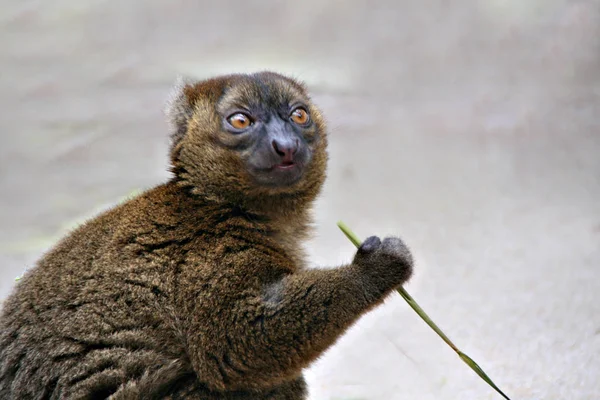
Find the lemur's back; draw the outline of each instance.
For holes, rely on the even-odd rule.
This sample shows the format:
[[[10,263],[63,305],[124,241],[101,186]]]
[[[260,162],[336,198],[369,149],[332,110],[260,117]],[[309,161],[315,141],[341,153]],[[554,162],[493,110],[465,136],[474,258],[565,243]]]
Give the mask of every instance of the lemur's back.
[[[145,374],[179,359],[182,353],[167,322],[158,311],[160,292],[170,291],[159,276],[166,272],[167,266],[154,262],[151,251],[144,257],[135,257],[133,248],[144,235],[135,235],[136,227],[143,228],[138,214],[127,214],[133,209],[132,204],[126,204],[108,212],[78,228],[49,253],[18,283],[15,292],[6,300],[1,320],[0,353],[0,398],[62,398],[75,397],[104,398],[116,390],[125,375],[141,377]],[[141,246],[139,255],[146,250]]]

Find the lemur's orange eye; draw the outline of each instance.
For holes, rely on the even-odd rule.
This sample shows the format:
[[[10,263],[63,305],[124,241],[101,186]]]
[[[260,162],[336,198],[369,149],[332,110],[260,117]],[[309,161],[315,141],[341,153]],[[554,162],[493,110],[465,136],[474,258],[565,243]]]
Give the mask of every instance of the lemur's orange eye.
[[[291,114],[291,118],[293,122],[299,125],[306,125],[310,120],[309,114],[307,112],[304,108],[301,107],[297,107]]]
[[[236,129],[245,129],[249,127],[252,123],[252,122],[251,118],[247,115],[243,113],[236,113],[227,118],[227,120],[232,127]]]

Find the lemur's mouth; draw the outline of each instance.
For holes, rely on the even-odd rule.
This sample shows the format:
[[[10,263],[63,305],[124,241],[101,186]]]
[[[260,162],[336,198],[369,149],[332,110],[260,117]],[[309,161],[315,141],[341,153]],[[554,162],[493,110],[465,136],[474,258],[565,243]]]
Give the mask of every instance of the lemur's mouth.
[[[287,161],[285,162],[280,163],[282,164],[278,164],[273,167],[274,169],[287,170],[297,166],[297,165],[295,162],[291,161]]]
[[[285,161],[287,162],[282,162],[278,164],[274,164],[269,167],[263,168],[257,168],[256,170],[261,172],[264,173],[270,173],[278,171],[286,171],[294,169],[301,169],[301,168],[303,164],[297,162],[291,161]]]
[[[302,178],[304,171],[304,164],[299,162],[289,161],[285,161],[278,164],[271,165],[270,167],[256,170],[256,174],[253,174],[255,179],[257,179],[257,183],[270,187],[284,187],[293,185]]]
[[[263,157],[260,164],[253,164],[254,158],[249,161],[248,169],[257,184],[263,186],[277,188],[292,186],[302,179],[308,167],[311,160],[311,155],[308,148],[292,157]]]

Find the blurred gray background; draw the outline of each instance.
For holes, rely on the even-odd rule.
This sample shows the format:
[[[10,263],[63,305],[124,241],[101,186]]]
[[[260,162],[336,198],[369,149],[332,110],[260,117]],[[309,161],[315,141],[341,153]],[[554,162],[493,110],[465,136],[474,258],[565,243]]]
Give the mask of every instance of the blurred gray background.
[[[416,276],[407,289],[461,348],[471,355],[513,399],[597,399],[600,391],[600,1],[587,0],[341,1],[213,1],[1,0],[0,11],[0,299],[9,293],[16,277],[73,226],[129,195],[167,180],[167,127],[161,111],[172,82],[181,74],[198,78],[229,72],[271,69],[292,75],[307,82],[328,119],[331,132],[329,180],[316,208],[317,237],[308,245],[314,265],[335,265],[351,259],[354,249],[334,225],[341,218],[361,236],[399,233],[414,250],[418,263]],[[500,399],[395,295],[387,303],[363,319],[307,372],[312,399]]]

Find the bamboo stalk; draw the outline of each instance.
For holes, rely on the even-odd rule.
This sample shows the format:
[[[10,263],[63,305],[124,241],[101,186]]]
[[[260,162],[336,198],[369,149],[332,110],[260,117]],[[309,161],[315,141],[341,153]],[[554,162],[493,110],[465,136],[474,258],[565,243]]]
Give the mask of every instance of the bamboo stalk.
[[[397,291],[417,314],[436,332],[447,345],[451,347],[464,362],[480,377],[501,395],[505,400],[510,400],[510,398],[498,388],[495,384],[476,362],[460,350],[458,348],[447,336],[431,319],[412,297],[403,287],[399,287]],[[340,221],[337,225],[351,242],[358,248],[362,242],[350,229],[347,225]]]

